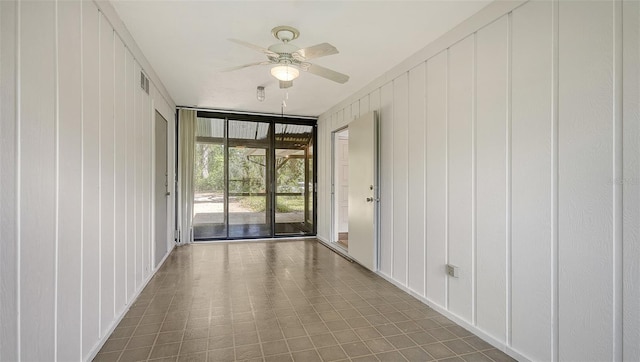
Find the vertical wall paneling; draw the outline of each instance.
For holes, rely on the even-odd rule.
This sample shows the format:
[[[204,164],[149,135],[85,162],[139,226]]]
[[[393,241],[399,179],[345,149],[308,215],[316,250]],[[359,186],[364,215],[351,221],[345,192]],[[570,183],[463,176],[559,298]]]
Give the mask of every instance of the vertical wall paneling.
[[[344,110],[341,110],[337,112],[336,123],[336,129],[341,128],[345,126],[349,123],[350,120],[347,118],[345,118],[345,114]]]
[[[114,145],[114,43],[114,32],[111,26],[100,12],[100,74],[99,78],[100,92],[100,233],[100,271],[101,275],[100,284],[101,298],[100,302],[101,308],[101,336],[106,333],[114,316],[114,269],[115,265],[114,254]]]
[[[393,107],[393,93],[394,89],[392,81],[382,86],[380,90],[380,150],[381,164],[379,172],[380,178],[380,219],[386,221],[380,225],[380,271],[388,276],[392,276],[393,250],[393,246],[395,239],[394,231],[393,196],[393,171],[394,149],[393,138],[395,126],[393,118],[394,114]]]
[[[18,130],[18,121],[16,109],[17,88],[16,75],[16,63],[18,40],[16,29],[16,17],[19,4],[15,1],[1,1],[0,6],[0,68],[0,122],[0,206],[0,237],[2,244],[0,251],[0,315],[0,360],[19,360],[19,328],[18,319],[19,313],[18,252],[19,244],[16,212],[18,203],[18,158],[16,138]]]
[[[425,82],[426,72],[426,63],[422,63],[409,71],[409,79],[408,102],[409,106],[408,125],[408,138],[406,143],[408,148],[407,158],[408,162],[408,196],[407,219],[408,228],[407,233],[408,244],[407,251],[408,258],[407,263],[408,270],[407,277],[407,286],[419,295],[424,295],[425,275],[424,270],[425,258],[425,162],[426,144],[425,140],[426,118],[426,86]]]
[[[408,142],[409,95],[408,90],[408,74],[404,73],[393,81],[393,124],[394,128],[393,137],[393,145],[394,149],[393,156],[393,211],[394,219],[393,236],[394,240],[393,247],[393,277],[404,285],[407,285],[407,250],[407,244],[408,216],[407,212],[408,198],[408,159],[409,155]]]
[[[28,361],[47,360],[55,355],[55,308],[54,292],[55,281],[56,205],[57,185],[55,175],[56,136],[55,31],[55,2],[25,2],[20,4],[20,73],[20,99],[38,101],[30,103],[20,102],[20,120],[29,120],[20,123],[20,164],[29,166],[20,168],[20,255],[29,257],[30,263],[20,263],[21,303],[20,308],[21,358]],[[38,340],[38,348],[32,348],[28,341]]]
[[[351,104],[351,120],[354,120],[360,117],[360,115],[364,114],[365,113],[361,113],[360,106],[360,102],[359,100]]]
[[[82,293],[81,279],[82,271],[81,267],[82,253],[81,245],[82,235],[82,100],[82,73],[77,71],[81,68],[82,50],[81,37],[81,2],[66,1],[57,3],[58,9],[58,42],[58,113],[59,117],[58,138],[58,173],[59,177],[58,192],[60,196],[58,208],[58,240],[57,327],[57,359],[62,361],[69,360],[82,360],[80,343],[82,335],[81,316]]]
[[[437,305],[446,308],[447,278],[445,271],[447,259],[447,135],[447,51],[443,51],[427,61],[426,106],[426,236],[426,297]]]
[[[444,314],[519,360],[640,360],[640,222],[640,11],[638,2],[608,0],[604,1],[528,1],[506,9],[497,1],[484,10],[495,9],[489,17],[474,16],[321,116],[320,123],[354,111],[354,102],[359,102],[361,115],[368,95],[371,109],[380,108],[381,132],[380,274],[426,301]],[[420,93],[426,93],[426,124],[420,129]],[[459,267],[459,278],[447,276],[444,267],[447,262]],[[419,193],[420,162],[424,162],[424,195]],[[415,150],[419,133],[424,132],[424,152]],[[419,235],[424,232],[424,258],[419,257]],[[423,77],[426,86],[421,90],[414,78]],[[409,145],[406,164],[402,164],[405,145]],[[321,172],[318,180],[327,180]]]
[[[136,205],[135,201],[136,189],[136,145],[135,128],[134,93],[139,80],[135,72],[134,61],[133,57],[129,51],[125,50],[126,83],[125,88],[126,97],[125,104],[126,150],[126,201],[127,205],[126,216],[126,220],[127,230],[126,234],[127,260],[126,265],[127,277],[127,302],[134,294],[136,289],[136,259],[137,231],[138,225],[136,217]]]
[[[100,317],[99,296],[99,252],[99,194],[100,190],[99,185],[99,82],[99,29],[98,10],[92,2],[82,2],[82,9],[82,102],[83,160],[82,193],[83,229],[82,244],[83,255],[82,290],[82,356],[87,359],[95,343],[100,338],[99,321]]]
[[[150,257],[146,255],[146,269],[135,275],[135,265],[143,266],[143,243],[150,252],[151,178],[151,106],[157,106],[167,119],[173,119],[173,106],[159,93],[157,84],[151,84],[151,95],[133,94],[139,87],[141,70],[123,39],[132,39],[121,25],[119,35],[110,24],[120,24],[114,12],[102,13],[97,7],[109,5],[89,1],[1,1],[0,6],[0,116],[0,238],[0,360],[54,361],[92,360],[133,299],[151,276]],[[133,42],[134,51],[147,64]],[[174,219],[171,208],[167,220]]]
[[[143,231],[144,227],[143,214],[143,205],[142,194],[143,190],[142,173],[142,166],[144,161],[142,157],[143,146],[142,143],[143,139],[142,120],[142,90],[139,85],[139,80],[141,68],[137,62],[135,62],[134,69],[134,73],[138,81],[134,86],[134,108],[135,113],[133,121],[135,129],[135,156],[136,160],[135,177],[136,184],[135,191],[136,214],[135,219],[138,226],[136,229],[136,289],[139,288],[143,280]]]
[[[348,106],[346,106],[343,111],[343,121],[345,125],[352,121],[354,119],[352,116],[352,106],[350,105]]]
[[[506,306],[507,216],[507,172],[508,102],[508,17],[504,16],[477,33],[476,42],[476,211],[476,320],[477,326],[488,334],[501,341],[506,341]]]
[[[612,172],[613,186],[613,304],[613,360],[622,360],[623,340],[623,278],[622,274],[623,268],[623,218],[623,186],[614,181],[622,178],[623,172],[623,161],[622,157],[623,151],[623,118],[623,100],[622,96],[623,88],[623,82],[622,67],[623,63],[622,40],[622,1],[614,1],[613,6],[613,122],[613,168]]]
[[[448,262],[459,268],[459,278],[449,278],[448,289],[448,305],[452,313],[471,323],[473,294],[472,243],[472,195],[473,183],[472,166],[473,160],[472,137],[472,95],[474,48],[474,36],[469,36],[449,49],[448,79],[448,195],[449,199],[448,218]]]
[[[126,261],[126,246],[125,242],[126,238],[126,201],[125,197],[126,169],[125,149],[126,137],[125,124],[124,120],[125,114],[125,102],[126,98],[125,84],[127,78],[125,72],[125,47],[119,37],[115,37],[114,50],[114,100],[115,174],[115,207],[114,212],[115,236],[114,240],[115,260],[115,291],[114,298],[116,315],[120,315],[123,311],[126,303]]]
[[[551,2],[530,2],[513,11],[512,20],[512,213],[512,285],[511,289],[512,307],[512,346],[533,360],[551,360],[552,321],[551,316],[551,245],[552,241],[551,226],[552,134],[551,122],[552,106],[552,51]],[[532,52],[539,55],[532,57]]]
[[[376,111],[380,112],[381,99],[380,90],[381,89],[374,89],[369,95],[369,111]]]
[[[622,261],[623,271],[623,348],[621,359],[630,361],[635,360],[640,360],[640,264],[636,261],[640,260],[640,197],[640,141],[640,85],[640,3],[635,1],[622,2],[623,45],[623,112],[622,116],[623,122],[622,156],[623,162],[622,179],[615,182],[623,187],[623,257]]]
[[[613,7],[611,2],[560,2],[559,46],[561,50],[559,67],[559,200],[559,318],[560,360],[610,360],[614,358],[613,323],[613,239],[613,189],[611,180],[613,172],[613,70]],[[585,274],[585,265],[592,271]]]
[[[142,125],[142,132],[141,136],[142,142],[143,166],[142,175],[142,181],[143,189],[142,196],[143,204],[142,208],[143,212],[143,256],[142,260],[143,264],[143,280],[147,278],[150,273],[151,257],[151,249],[150,204],[151,182],[150,184],[151,161],[150,148],[151,138],[148,136],[153,134],[150,129],[150,102],[149,95],[145,92],[141,92],[142,96],[142,101],[141,105],[142,111],[142,116],[139,121]]]
[[[368,113],[370,110],[370,103],[369,96],[368,94],[364,96],[359,100],[359,109],[360,115],[364,115]]]

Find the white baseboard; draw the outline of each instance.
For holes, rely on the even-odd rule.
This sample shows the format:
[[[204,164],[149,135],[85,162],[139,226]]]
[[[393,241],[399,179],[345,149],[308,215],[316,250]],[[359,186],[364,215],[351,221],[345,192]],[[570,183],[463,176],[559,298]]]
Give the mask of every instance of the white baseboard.
[[[168,251],[156,268],[152,272],[143,282],[141,286],[134,294],[127,304],[126,307],[120,315],[113,321],[108,330],[102,338],[96,343],[85,361],[92,361],[109,338],[115,329],[124,317],[129,310],[134,301],[138,298],[141,293],[153,277],[162,266],[165,262],[170,254],[175,249],[176,245],[174,245],[172,249]]]
[[[393,279],[392,277],[380,271],[376,271],[375,273],[403,291],[409,294],[420,301],[474,334],[494,347],[502,351],[511,357],[519,361],[530,361],[530,359],[500,341],[489,335],[475,326],[470,324],[456,315],[452,313],[440,305],[433,302]],[[329,242],[323,237],[318,236],[317,239],[324,245],[347,258],[347,259],[352,260],[345,251]]]
[[[407,293],[454,322],[477,336],[494,347],[502,351],[511,357],[519,361],[527,362],[532,360],[514,350],[509,346],[489,335],[475,326],[470,324],[456,315],[452,313],[440,305],[433,302],[396,281],[389,276],[379,271],[376,273],[381,277],[400,289]]]

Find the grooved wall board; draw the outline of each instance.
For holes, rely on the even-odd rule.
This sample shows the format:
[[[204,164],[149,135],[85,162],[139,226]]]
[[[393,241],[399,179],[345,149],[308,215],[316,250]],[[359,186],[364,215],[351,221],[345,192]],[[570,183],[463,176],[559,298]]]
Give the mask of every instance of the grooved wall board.
[[[25,2],[9,0],[0,2],[0,79],[2,86],[0,101],[0,205],[0,338],[0,361],[68,361],[92,359],[154,271],[149,259],[151,202],[151,133],[152,103],[162,115],[173,123],[176,106],[165,101],[155,84],[151,84],[151,94],[134,99],[134,90],[139,89],[140,65],[130,52],[135,43],[125,44],[122,39],[131,39],[113,12],[102,12],[110,4],[81,1],[47,1]],[[175,166],[173,148],[169,147],[169,170]],[[146,243],[147,256],[134,252]],[[172,229],[172,208],[167,218],[167,227]],[[169,126],[169,138],[173,140],[175,127]],[[141,273],[134,274],[137,265]]]
[[[409,109],[408,74],[404,73],[393,81],[393,124],[394,128],[392,141],[394,146],[392,175],[393,179],[393,195],[398,195],[393,200],[393,214],[394,218],[393,233],[393,262],[392,276],[404,285],[407,285],[407,245],[408,215],[407,211],[408,169],[409,148],[408,141]]]
[[[420,295],[424,296],[425,275],[424,271],[425,259],[425,221],[425,181],[425,161],[426,145],[425,141],[426,117],[426,86],[425,82],[426,64],[422,63],[409,72],[409,89],[408,93],[409,115],[407,129],[409,130],[407,144],[408,152],[407,156],[408,168],[408,188],[407,193],[412,196],[408,198],[407,217],[408,232],[407,237],[408,241],[407,252],[408,257],[407,264],[407,286]]]
[[[336,129],[325,121],[359,101],[361,111],[367,94],[374,110],[374,94],[380,99],[381,135],[380,274],[518,360],[638,360],[640,356],[640,245],[640,90],[640,6],[634,1],[555,1],[495,2],[322,115],[318,123],[326,133]],[[460,267],[460,276],[454,279],[444,272],[447,262]],[[318,225],[319,237],[325,239],[330,221]],[[424,93],[416,81],[425,62]],[[421,123],[420,106],[423,95],[426,105],[424,129]],[[420,192],[420,165],[424,165],[424,193]],[[328,182],[327,174],[319,173],[319,185]],[[331,207],[327,194],[319,193],[318,197]],[[330,148],[319,152],[330,159]]]
[[[447,94],[447,74],[448,52],[444,51],[427,61],[426,86],[426,170],[426,219],[426,297],[442,308],[447,308],[447,278],[445,272],[445,266],[447,262],[447,209],[448,205],[447,190]]]
[[[509,93],[509,20],[506,15],[477,33],[476,54],[476,123],[475,131],[476,187],[475,223],[476,227],[476,255],[475,262],[476,284],[476,319],[478,327],[498,340],[506,342],[507,294],[507,265],[508,223],[507,204],[509,200],[508,160],[510,129],[510,121],[508,111]]]
[[[59,163],[59,180],[58,191],[60,196],[58,210],[58,250],[59,260],[58,275],[57,312],[58,318],[57,329],[58,343],[57,358],[62,361],[80,360],[82,350],[79,342],[82,338],[81,309],[77,307],[82,301],[82,181],[82,74],[76,70],[81,69],[82,59],[81,28],[82,10],[80,2],[58,2],[59,26],[58,34],[59,110],[59,127],[58,131],[59,147],[59,159],[64,161]]]
[[[551,22],[552,4],[548,2],[531,2],[515,10],[512,17],[512,176],[512,286],[511,290],[512,312],[512,346],[536,360],[552,360],[552,301],[551,296],[552,282],[552,131],[552,97],[554,93],[552,86],[552,26]],[[532,52],[540,56],[531,57]]]
[[[472,221],[474,216],[473,203],[473,191],[474,185],[473,174],[474,160],[473,137],[474,125],[473,102],[474,93],[473,84],[475,37],[471,35],[450,48],[448,60],[448,99],[447,150],[448,162],[447,166],[448,170],[448,263],[454,265],[459,268],[459,278],[449,278],[448,293],[448,305],[451,312],[468,322],[472,323],[473,295],[473,281],[474,275],[472,255],[474,251]]]

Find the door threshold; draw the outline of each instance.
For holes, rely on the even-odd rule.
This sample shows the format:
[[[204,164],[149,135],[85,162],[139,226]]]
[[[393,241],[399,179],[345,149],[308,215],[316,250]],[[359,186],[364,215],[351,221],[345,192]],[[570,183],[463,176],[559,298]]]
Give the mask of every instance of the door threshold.
[[[291,237],[281,237],[259,238],[237,239],[228,239],[206,240],[201,240],[195,241],[191,244],[201,244],[220,243],[224,243],[247,242],[254,242],[277,241],[289,241],[305,239],[316,239],[316,236],[293,236]]]
[[[332,242],[328,242],[319,238],[317,238],[318,242],[319,242],[326,247],[335,252],[346,259],[351,262],[355,262],[355,260],[348,255],[347,250],[343,248],[336,245],[335,244],[337,243]]]

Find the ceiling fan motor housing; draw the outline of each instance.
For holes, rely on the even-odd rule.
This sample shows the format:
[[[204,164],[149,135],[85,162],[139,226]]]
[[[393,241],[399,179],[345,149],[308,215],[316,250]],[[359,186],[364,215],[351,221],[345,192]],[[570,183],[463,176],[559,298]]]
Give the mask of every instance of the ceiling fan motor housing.
[[[284,54],[290,54],[300,49],[299,48],[299,47],[289,43],[278,43],[271,45],[268,49],[268,50],[281,55]]]

